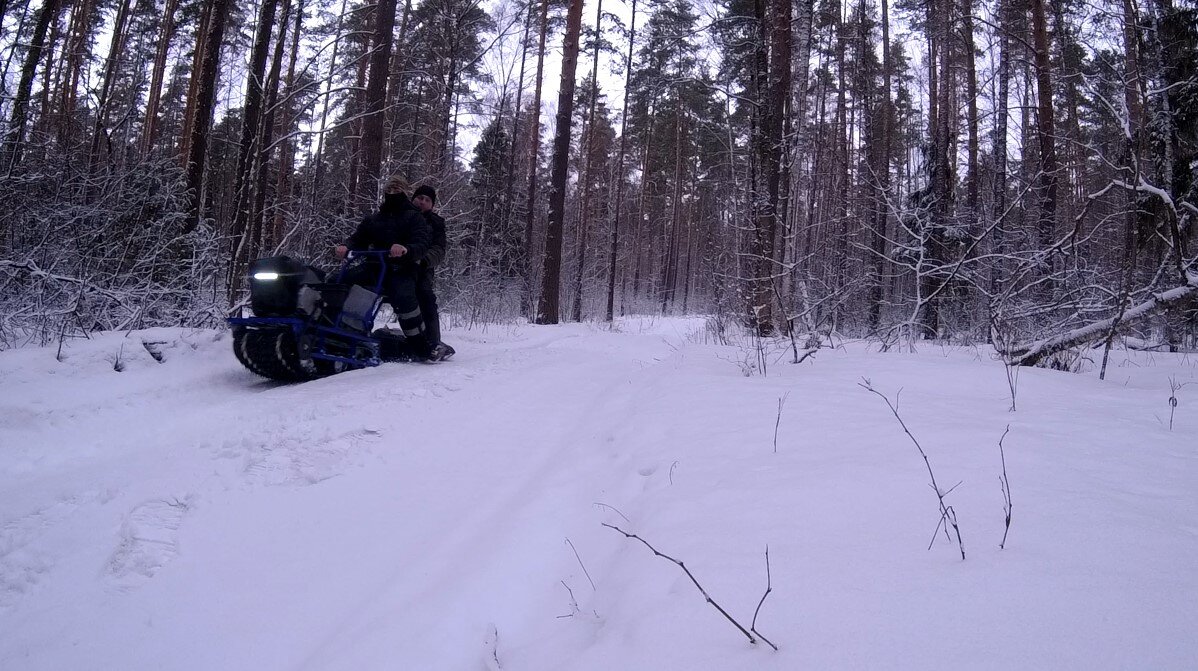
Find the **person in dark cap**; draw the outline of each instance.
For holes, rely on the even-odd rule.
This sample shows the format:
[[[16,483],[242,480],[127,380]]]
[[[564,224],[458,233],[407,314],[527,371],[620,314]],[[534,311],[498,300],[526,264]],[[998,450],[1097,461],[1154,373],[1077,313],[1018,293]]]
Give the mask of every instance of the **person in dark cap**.
[[[436,203],[436,191],[432,186],[424,184],[416,188],[413,197],[413,203],[423,214],[430,226],[431,241],[427,251],[417,267],[416,293],[425,322],[427,335],[432,347],[432,359],[446,359],[454,354],[455,350],[441,341],[438,306],[435,291],[435,268],[444,260],[447,244],[445,220],[433,210]]]
[[[388,251],[383,291],[398,318],[405,337],[415,355],[424,359],[432,358],[433,348],[437,341],[428,336],[417,295],[418,266],[429,252],[433,237],[429,222],[407,197],[408,182],[398,174],[388,180],[379,210],[365,218],[346,242],[334,249],[337,258],[344,258],[349,251]],[[350,284],[372,285],[377,269],[363,266],[355,269],[359,273],[346,278]]]

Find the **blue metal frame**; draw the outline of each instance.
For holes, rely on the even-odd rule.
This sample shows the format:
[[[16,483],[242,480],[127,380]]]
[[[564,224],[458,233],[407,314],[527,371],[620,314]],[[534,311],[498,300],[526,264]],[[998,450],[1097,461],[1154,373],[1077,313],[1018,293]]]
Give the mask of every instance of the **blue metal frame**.
[[[312,347],[311,358],[339,362],[358,367],[371,367],[380,365],[379,350],[379,341],[373,337],[344,329],[342,325],[343,309],[331,327],[313,323],[297,317],[231,317],[226,320],[230,326],[261,327],[286,325],[292,330],[298,343],[300,335],[306,331],[314,331],[318,336]],[[380,295],[387,271],[385,263],[390,251],[350,251],[342,263],[334,283],[342,283],[352,261],[359,258],[378,258],[380,262],[380,270],[373,292]],[[326,353],[326,340],[330,335],[360,345],[365,345],[372,355],[366,358],[347,357]],[[365,323],[373,324],[381,301],[376,301],[369,312],[363,316]]]

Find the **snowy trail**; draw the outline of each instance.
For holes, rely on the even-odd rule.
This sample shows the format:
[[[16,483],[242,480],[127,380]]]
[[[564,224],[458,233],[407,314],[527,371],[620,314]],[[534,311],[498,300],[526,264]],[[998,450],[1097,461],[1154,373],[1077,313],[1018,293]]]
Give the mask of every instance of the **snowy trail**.
[[[26,596],[53,603],[140,597],[139,591],[182,589],[163,570],[212,570],[191,560],[220,552],[218,544],[270,544],[255,550],[311,565],[287,568],[314,576],[348,574],[334,580],[350,610],[331,635],[308,655],[298,641],[318,640],[327,623],[322,616],[294,624],[300,631],[279,638],[277,649],[235,651],[234,656],[254,669],[295,663],[356,668],[376,654],[360,640],[374,618],[394,617],[397,603],[440,603],[441,613],[406,614],[403,636],[388,636],[383,652],[449,669],[453,650],[477,661],[482,653],[436,632],[479,595],[538,573],[536,546],[557,562],[568,516],[591,506],[591,495],[573,485],[603,478],[588,471],[587,447],[598,417],[619,416],[619,412],[598,412],[606,404],[625,405],[618,388],[647,364],[617,349],[581,353],[568,345],[578,334],[545,332],[473,355],[468,347],[454,362],[439,366],[385,366],[297,386],[274,387],[240,371],[233,360],[209,360],[212,368],[126,390],[83,390],[28,420],[48,427],[17,459],[4,462],[12,470],[47,475],[18,481],[6,494],[3,555],[4,606],[13,607]],[[127,665],[129,654],[148,664],[203,669],[206,645],[184,653],[168,628],[184,640],[191,628],[209,629],[238,616],[239,596],[206,593],[202,605],[183,600],[175,613],[156,616],[157,640],[175,641],[159,650],[150,639],[142,651],[85,648],[109,639],[93,630],[128,631],[135,609],[116,608],[98,625],[64,618],[58,631],[93,632],[67,650],[39,662],[37,668],[62,668],[80,662]],[[296,529],[249,529],[233,517],[273,504],[278,495],[264,488],[287,488],[287,518],[298,525],[331,517],[357,521],[386,540],[369,549],[383,570],[352,576],[373,558],[357,554],[354,566],[329,566],[296,557],[317,555],[327,540],[290,536]],[[83,587],[53,577],[99,561],[104,579]],[[338,477],[356,480],[357,492],[302,490]],[[487,622],[465,629],[449,627],[448,637],[477,639]],[[659,336],[648,336],[644,359],[669,352]],[[46,548],[87,538],[73,557]],[[256,584],[257,597],[288,599]],[[258,537],[230,539],[229,529]],[[345,598],[356,588],[363,594],[357,603]],[[49,405],[50,392],[29,405]],[[61,445],[61,451],[46,456],[46,445]],[[68,474],[86,473],[87,487]],[[496,609],[511,609],[511,604],[496,598]],[[237,580],[264,581],[265,574]],[[314,623],[311,639],[301,630]]]
[[[314,662],[314,668],[361,668],[373,659],[399,656],[441,668],[467,668],[469,662],[482,659],[482,653],[468,642],[482,639],[488,625],[495,624],[501,636],[512,628],[520,630],[530,623],[501,621],[504,612],[534,616],[542,605],[564,607],[564,601],[554,604],[530,602],[528,583],[557,570],[563,578],[578,571],[563,563],[565,542],[581,512],[585,514],[606,478],[602,462],[611,458],[590,453],[614,415],[609,406],[623,403],[617,389],[628,384],[629,365],[615,365],[608,357],[578,361],[553,350],[551,345],[544,360],[493,391],[505,401],[490,415],[533,418],[530,426],[452,428],[433,421],[445,447],[477,445],[483,449],[475,451],[468,465],[453,451],[425,455],[408,471],[436,485],[416,497],[435,509],[426,519],[439,521],[433,525],[403,523],[398,527],[414,552],[404,558],[402,572],[420,579],[395,581],[381,586],[380,596],[354,618],[341,644],[334,642]],[[362,645],[381,621],[404,623],[383,641]],[[432,608],[413,617],[405,616],[398,604],[420,603]],[[486,411],[467,400],[454,410],[469,415]],[[572,380],[574,389],[562,389],[561,380]],[[480,428],[492,439],[489,443],[477,433]]]
[[[0,669],[399,669],[1194,668],[1198,622],[1198,499],[1198,417],[1183,404],[1171,432],[1161,391],[1167,377],[1198,384],[1198,366],[1186,356],[1126,361],[1105,384],[1083,375],[1025,370],[1017,413],[1008,413],[1003,369],[970,350],[881,355],[858,349],[823,352],[813,366],[776,365],[769,378],[740,376],[735,349],[694,344],[701,321],[627,322],[620,334],[581,325],[453,333],[460,355],[440,365],[389,365],[296,386],[265,384],[241,369],[214,333],[161,330],[74,343],[61,364],[45,349],[0,354]],[[953,493],[971,559],[962,564],[945,542],[925,550],[935,513],[923,465],[881,402],[856,386],[863,375],[888,394],[903,388],[900,408]],[[751,646],[707,605],[679,569],[599,523],[617,523],[685,561],[718,601],[747,624],[765,585],[763,547],[770,546],[774,590],[758,625],[783,651]],[[1007,454],[1016,506],[1010,548],[998,551],[1002,520],[996,440],[1008,422]],[[771,444],[779,396],[789,394],[775,454]],[[160,342],[158,363],[139,340]],[[126,370],[112,371],[117,351]]]

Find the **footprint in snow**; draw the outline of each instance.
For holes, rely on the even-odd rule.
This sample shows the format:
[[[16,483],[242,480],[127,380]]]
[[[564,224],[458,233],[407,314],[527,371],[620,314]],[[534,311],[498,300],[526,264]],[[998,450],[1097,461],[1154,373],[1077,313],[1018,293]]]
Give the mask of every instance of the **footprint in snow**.
[[[146,501],[133,508],[122,523],[119,544],[106,564],[106,573],[120,588],[131,589],[151,578],[178,554],[177,534],[191,505],[186,499],[171,498]]]

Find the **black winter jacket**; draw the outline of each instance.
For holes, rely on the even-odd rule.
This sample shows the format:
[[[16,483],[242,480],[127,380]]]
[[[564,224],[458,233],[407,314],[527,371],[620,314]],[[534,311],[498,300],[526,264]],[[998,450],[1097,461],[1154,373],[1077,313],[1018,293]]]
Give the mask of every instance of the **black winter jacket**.
[[[404,245],[408,250],[407,254],[397,261],[401,265],[414,264],[424,258],[429,249],[432,236],[429,222],[411,202],[405,194],[387,194],[378,212],[366,216],[354,233],[345,243],[349,249],[359,251],[385,251],[395,244]]]
[[[431,243],[424,257],[427,267],[434,268],[440,265],[445,256],[447,248],[446,221],[438,214],[430,210],[423,213],[430,225],[431,233]]]

